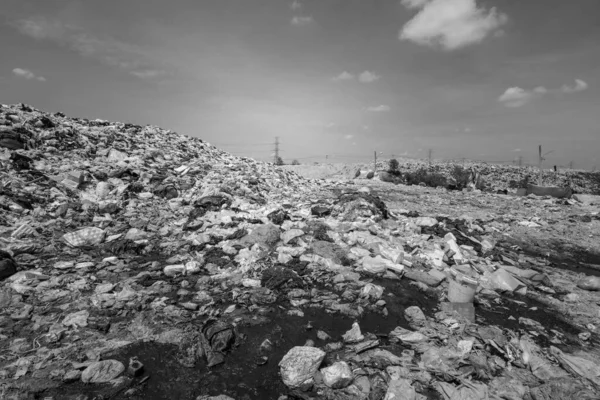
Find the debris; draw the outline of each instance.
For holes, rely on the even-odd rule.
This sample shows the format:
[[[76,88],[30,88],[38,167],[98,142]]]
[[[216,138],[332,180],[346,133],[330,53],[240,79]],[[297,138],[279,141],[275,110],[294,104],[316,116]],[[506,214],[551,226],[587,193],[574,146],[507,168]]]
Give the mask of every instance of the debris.
[[[118,377],[125,370],[125,366],[120,362],[116,360],[104,360],[95,362],[90,365],[82,372],[81,377],[82,382],[87,383],[106,383]]]
[[[319,367],[325,356],[325,352],[314,347],[297,346],[288,351],[279,364],[281,377],[285,385],[291,388],[298,388],[302,386],[312,379],[314,374],[317,372]]]
[[[343,388],[347,386],[351,383],[353,379],[353,375],[351,370],[348,364],[343,361],[338,362],[330,366],[322,369],[320,371],[323,377],[323,382],[328,386],[334,389],[339,389]]]

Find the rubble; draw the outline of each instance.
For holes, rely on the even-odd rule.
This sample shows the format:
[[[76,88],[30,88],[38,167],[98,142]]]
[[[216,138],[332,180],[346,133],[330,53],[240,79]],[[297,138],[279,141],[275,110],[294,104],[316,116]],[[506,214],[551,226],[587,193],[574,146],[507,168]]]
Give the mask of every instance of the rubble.
[[[156,127],[76,118],[42,112],[25,105],[0,107],[0,383],[7,398],[72,398],[76,396],[126,398],[219,398],[427,399],[498,398],[523,399],[598,398],[598,387],[598,253],[599,211],[593,200],[530,196],[521,197],[470,190],[461,192],[392,184],[374,179],[367,186],[350,181],[329,181],[304,178],[290,170],[231,155],[204,142]]]

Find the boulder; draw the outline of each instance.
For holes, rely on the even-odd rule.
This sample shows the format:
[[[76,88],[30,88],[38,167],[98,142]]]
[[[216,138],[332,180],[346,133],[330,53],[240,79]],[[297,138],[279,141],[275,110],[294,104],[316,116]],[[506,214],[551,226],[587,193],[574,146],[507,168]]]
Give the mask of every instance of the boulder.
[[[353,375],[351,369],[347,363],[343,361],[339,361],[328,367],[321,369],[324,384],[334,389],[339,389],[343,388],[347,386],[351,383],[353,379]]]
[[[125,368],[124,364],[116,360],[105,360],[101,361],[95,362],[90,365],[82,372],[81,377],[82,382],[87,383],[105,383],[117,378],[120,374],[124,372]]]
[[[310,380],[317,371],[326,354],[325,352],[315,347],[301,346],[295,346],[283,358],[279,364],[281,377],[285,385],[292,389],[301,387],[306,381]]]

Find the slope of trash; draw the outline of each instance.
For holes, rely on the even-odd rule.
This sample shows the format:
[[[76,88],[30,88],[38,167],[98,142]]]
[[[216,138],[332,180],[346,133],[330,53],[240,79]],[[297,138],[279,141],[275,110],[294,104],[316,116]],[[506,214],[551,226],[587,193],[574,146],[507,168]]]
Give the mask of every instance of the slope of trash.
[[[204,142],[156,127],[73,118],[39,111],[25,104],[0,107],[0,391],[2,399],[365,399],[496,399],[519,400],[597,399],[600,392],[600,359],[598,331],[600,279],[596,273],[600,222],[597,205],[562,199],[506,196],[477,192],[458,192],[365,181],[307,179],[286,169],[230,155]]]

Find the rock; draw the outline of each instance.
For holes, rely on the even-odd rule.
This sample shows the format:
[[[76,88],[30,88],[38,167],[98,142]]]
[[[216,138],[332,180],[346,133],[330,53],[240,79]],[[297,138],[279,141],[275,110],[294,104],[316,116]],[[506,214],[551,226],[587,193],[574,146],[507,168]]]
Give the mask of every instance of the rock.
[[[424,314],[420,308],[416,306],[412,306],[405,309],[404,314],[405,317],[411,327],[416,326],[416,327],[423,326],[426,322],[426,318]]]
[[[291,229],[281,234],[281,239],[285,245],[291,241],[296,238],[304,235],[304,231],[303,231],[299,229]]]
[[[418,217],[414,222],[417,226],[422,227],[431,227],[437,225],[438,222],[436,218],[430,217]]]
[[[306,381],[310,380],[317,371],[326,354],[321,350],[314,347],[300,346],[295,346],[283,358],[279,364],[281,376],[285,385],[292,389],[301,387]]]
[[[278,226],[271,224],[266,224],[255,228],[247,235],[239,240],[239,244],[245,247],[250,247],[255,244],[260,244],[267,247],[271,247],[275,245],[280,239],[280,229]]]
[[[199,396],[195,399],[198,400],[236,400],[226,395],[219,395],[217,396]]]
[[[354,322],[351,329],[344,334],[343,337],[344,342],[349,343],[357,343],[363,340],[364,340],[364,336],[362,335],[360,327],[358,323]]]
[[[87,383],[106,383],[116,378],[125,371],[125,366],[120,362],[116,360],[104,360],[102,361],[98,361],[93,363],[84,370],[81,375],[82,382]]]
[[[586,205],[596,205],[600,204],[600,195],[577,194],[576,195],[575,193],[572,197],[572,198]]]
[[[438,287],[445,277],[445,275],[437,275],[435,276],[429,273],[417,270],[411,269],[404,269],[404,277],[405,277],[411,280],[424,283],[429,286],[434,287]]]
[[[353,375],[351,370],[348,364],[343,361],[339,361],[328,367],[321,369],[320,371],[322,375],[324,384],[334,389],[339,389],[343,388],[347,386],[351,383],[353,379]]]
[[[596,276],[587,276],[577,282],[577,286],[582,289],[584,290],[591,291],[600,291],[600,277]]]
[[[398,342],[406,344],[412,345],[424,342],[428,340],[426,336],[419,332],[410,331],[401,327],[396,327],[389,335],[389,337],[392,342]]]
[[[147,233],[142,230],[136,228],[132,228],[127,231],[127,232],[124,239],[133,241],[142,240],[148,237]]]
[[[370,257],[369,256],[362,259],[362,269],[367,272],[376,274],[385,272],[389,268],[394,268],[394,263],[388,260],[381,257],[382,256]]]
[[[13,275],[17,272],[17,265],[12,258],[7,258],[3,259],[0,259],[0,281],[4,280]]]
[[[409,379],[397,379],[395,380],[391,380],[384,398],[384,400],[419,400],[418,394],[415,390],[411,385]]]
[[[99,228],[93,227],[88,227],[80,230],[63,235],[63,240],[68,244],[73,247],[90,246],[96,246],[100,244],[104,240],[105,234],[104,230]]]
[[[184,264],[177,264],[175,265],[168,265],[164,267],[163,272],[166,276],[172,277],[180,275],[183,275],[186,270],[186,268]]]
[[[65,373],[62,379],[62,381],[66,383],[70,383],[78,381],[81,377],[82,373],[80,370],[72,370]]]
[[[72,313],[66,316],[63,321],[62,324],[67,327],[75,327],[73,328],[83,327],[87,326],[88,322],[89,312],[90,311],[84,310]]]

